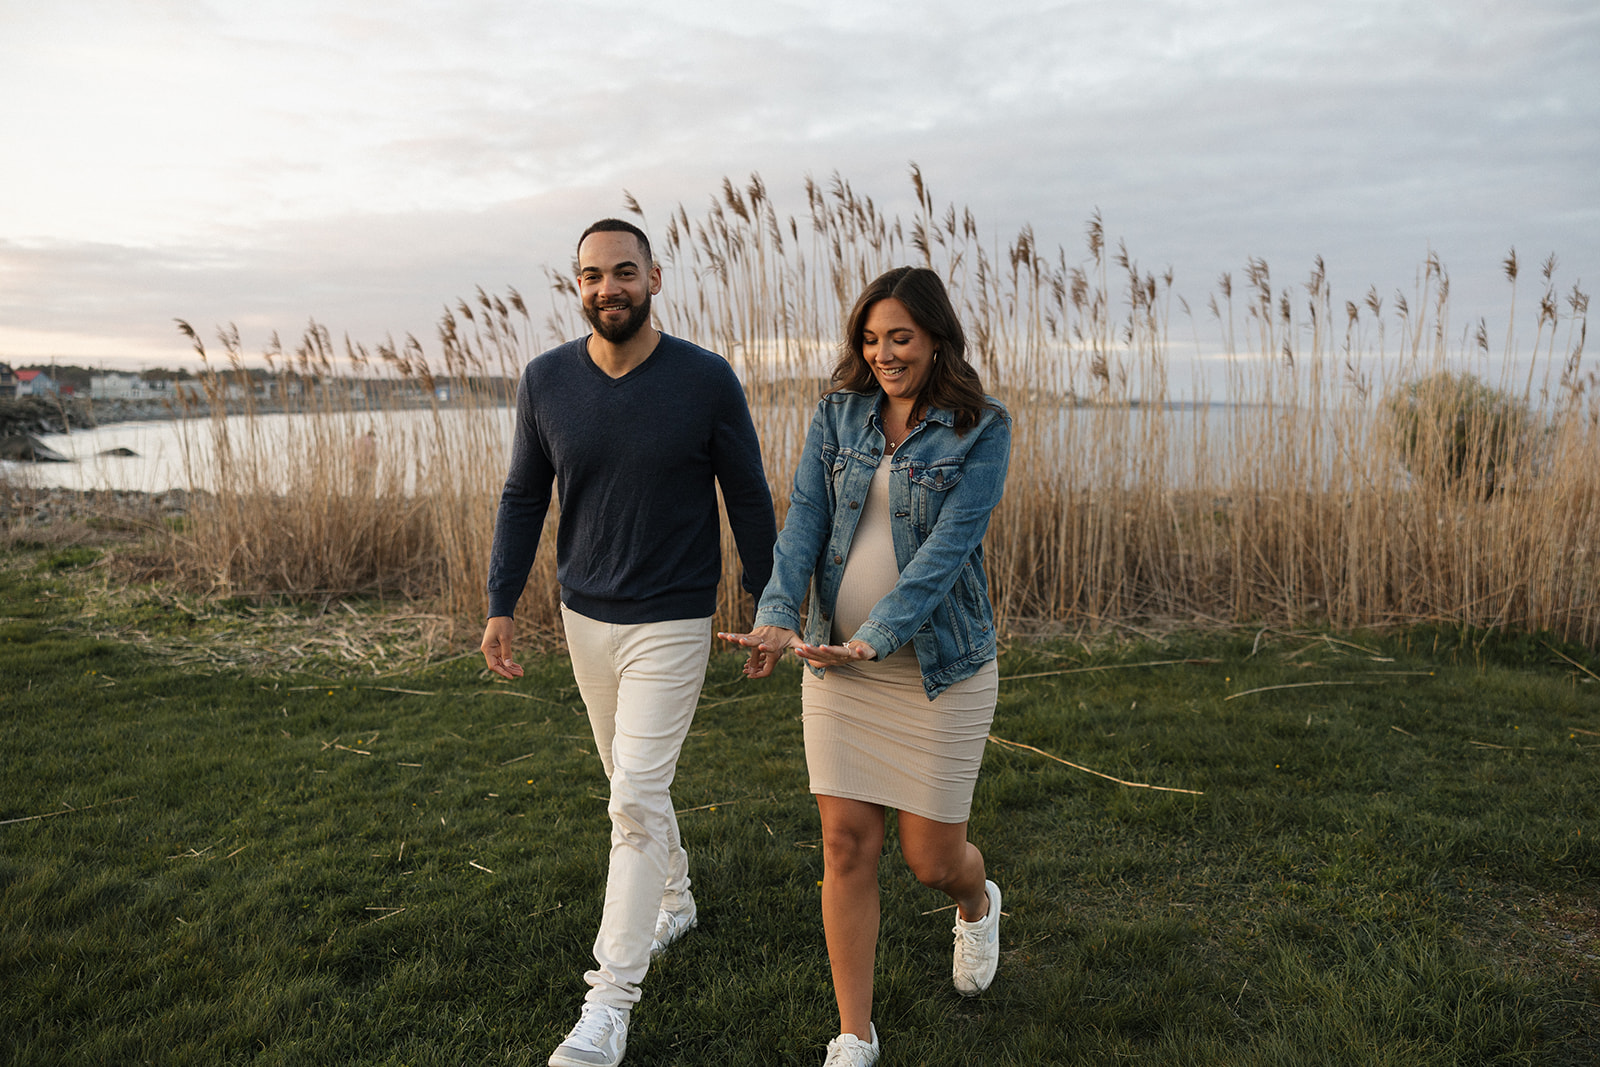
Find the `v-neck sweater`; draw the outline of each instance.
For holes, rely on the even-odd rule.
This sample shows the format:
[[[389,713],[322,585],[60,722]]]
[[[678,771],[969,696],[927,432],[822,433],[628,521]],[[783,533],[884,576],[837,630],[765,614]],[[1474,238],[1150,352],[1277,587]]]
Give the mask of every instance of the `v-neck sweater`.
[[[488,579],[488,616],[512,615],[536,554],[554,483],[560,512],[556,538],[557,572],[563,602],[574,611],[603,622],[630,624],[712,616],[721,572],[720,527],[716,490],[720,488],[743,569],[742,588],[758,596],[769,578],[776,531],[771,495],[743,388],[723,357],[665,333],[650,356],[622,377],[611,378],[588,356],[588,336],[567,342],[531,360],[520,379],[511,463],[498,508]]]

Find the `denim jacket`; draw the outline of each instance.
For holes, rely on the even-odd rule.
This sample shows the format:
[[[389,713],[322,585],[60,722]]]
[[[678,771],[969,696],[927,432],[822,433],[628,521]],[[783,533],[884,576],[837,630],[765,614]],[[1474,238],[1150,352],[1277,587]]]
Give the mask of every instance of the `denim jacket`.
[[[869,643],[881,661],[909,641],[913,644],[929,700],[996,657],[995,623],[983,563],[982,538],[1002,493],[1010,456],[1010,419],[1003,410],[985,410],[976,426],[958,436],[952,412],[932,408],[889,458],[892,537],[901,577],[851,638]],[[863,502],[886,445],[879,413],[883,393],[836,392],[819,400],[795,475],[788,514],[775,549],[773,574],[758,604],[755,626],[776,625],[800,632],[809,644],[827,644],[842,577]],[[799,612],[809,590],[809,610],[802,630]]]

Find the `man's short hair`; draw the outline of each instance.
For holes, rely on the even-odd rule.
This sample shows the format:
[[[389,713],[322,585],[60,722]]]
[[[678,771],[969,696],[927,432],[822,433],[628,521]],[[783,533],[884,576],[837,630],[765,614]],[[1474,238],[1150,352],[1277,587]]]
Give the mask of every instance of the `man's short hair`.
[[[624,232],[633,235],[639,243],[644,253],[645,262],[642,266],[647,270],[654,266],[654,262],[650,242],[645,233],[637,226],[624,220],[613,218],[607,218],[598,221],[589,226],[580,237],[575,252],[575,256],[586,238],[595,232]]]

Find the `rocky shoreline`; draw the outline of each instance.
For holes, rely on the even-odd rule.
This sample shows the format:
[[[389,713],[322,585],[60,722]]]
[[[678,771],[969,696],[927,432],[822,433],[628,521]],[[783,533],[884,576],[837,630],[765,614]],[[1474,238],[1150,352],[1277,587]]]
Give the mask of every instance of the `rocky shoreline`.
[[[36,439],[39,435],[60,434],[117,422],[171,419],[183,416],[166,401],[91,401],[75,398],[26,396],[21,398],[0,399],[0,459],[18,462],[52,462],[65,460]]]
[[[41,527],[61,524],[111,520],[139,522],[159,522],[184,516],[188,513],[196,495],[180,488],[158,493],[120,490],[77,490],[61,488],[38,488],[6,487],[0,483],[0,524],[16,527]]]
[[[170,400],[91,400],[74,397],[26,397],[0,400],[0,460],[25,463],[61,462],[68,460],[41,442],[38,437],[128,422],[168,421],[208,416],[211,412],[206,406],[183,407]],[[263,414],[283,410],[280,404],[256,403],[253,410]],[[229,404],[226,414],[238,414],[244,407]]]
[[[0,439],[25,435],[56,434],[118,422],[180,418],[183,414],[166,401],[121,401],[115,400],[89,401],[85,399],[28,396],[14,399],[0,399]]]

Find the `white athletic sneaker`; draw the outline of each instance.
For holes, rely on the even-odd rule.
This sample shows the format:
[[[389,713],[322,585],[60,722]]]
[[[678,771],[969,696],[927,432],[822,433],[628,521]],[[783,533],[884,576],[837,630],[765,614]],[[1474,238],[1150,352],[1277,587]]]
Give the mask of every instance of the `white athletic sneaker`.
[[[984,991],[991,983],[997,968],[999,957],[999,926],[1001,915],[1001,893],[994,881],[986,881],[985,886],[989,901],[989,909],[984,918],[973,923],[962,920],[958,909],[954,931],[953,981],[957,991],[966,996],[974,996]]]
[[[874,1067],[878,1060],[880,1052],[880,1046],[874,1023],[869,1025],[872,1038],[870,1043],[863,1041],[853,1034],[843,1034],[829,1042],[823,1067]]]
[[[680,904],[679,908],[672,911],[662,908],[658,913],[650,954],[652,960],[691,930],[697,926],[697,909],[692,894],[684,891],[685,902]]]
[[[625,1054],[628,1022],[627,1014],[611,1006],[597,1003],[585,1003],[579,1020],[548,1060],[549,1067],[617,1067]]]

